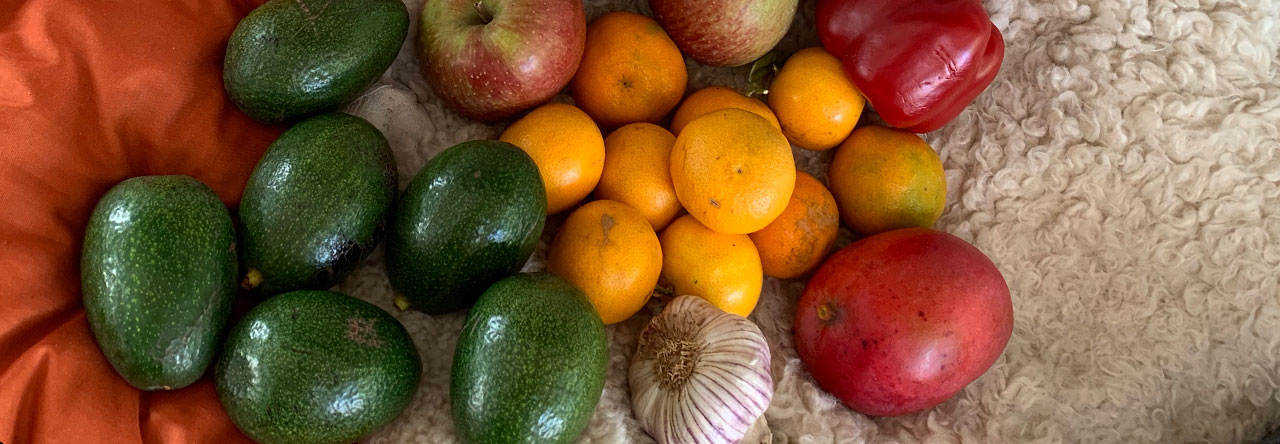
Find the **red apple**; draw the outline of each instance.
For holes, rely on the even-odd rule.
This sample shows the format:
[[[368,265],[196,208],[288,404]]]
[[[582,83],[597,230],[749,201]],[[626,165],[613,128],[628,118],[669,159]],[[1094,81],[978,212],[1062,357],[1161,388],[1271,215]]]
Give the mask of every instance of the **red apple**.
[[[894,416],[924,411],[944,402],[984,373],[1002,352],[1011,336],[1013,324],[1012,304],[1007,285],[994,264],[975,247],[950,234],[922,227],[887,232],[862,239],[833,254],[813,275],[798,304],[795,325],[795,340],[798,354],[820,386],[855,411],[872,416]]]
[[[683,53],[692,57],[702,64],[712,66],[739,66],[756,60],[773,48],[787,32],[796,11],[798,0],[649,0],[654,15]]]
[[[428,0],[424,6],[420,22],[420,54],[426,79],[444,103],[465,117],[488,122],[500,120],[547,101],[564,88],[576,72],[584,50],[586,21],[581,0]]]

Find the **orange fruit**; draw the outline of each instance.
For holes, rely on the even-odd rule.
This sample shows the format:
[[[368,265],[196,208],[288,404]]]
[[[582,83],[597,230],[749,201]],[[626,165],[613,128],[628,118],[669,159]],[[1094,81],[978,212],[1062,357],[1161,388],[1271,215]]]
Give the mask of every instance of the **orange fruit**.
[[[661,235],[660,240],[663,255],[662,276],[668,285],[672,285],[675,295],[693,295],[701,297],[722,310],[742,316],[748,316],[756,305],[761,291],[763,278],[760,258],[755,246],[747,235],[718,233],[707,228],[689,214],[675,219]]]
[[[602,174],[605,155],[603,137],[598,127],[583,111],[574,106],[561,103],[549,103],[537,108],[524,117],[510,125],[500,136],[500,140],[519,147],[529,154],[539,169],[547,192],[547,214],[554,214],[569,208],[583,199],[595,188]]]
[[[744,234],[760,230],[769,224],[785,209],[795,184],[795,166],[790,146],[782,133],[764,118],[745,110],[730,108],[709,113],[690,122],[677,137],[671,153],[671,173],[676,194],[685,209],[707,227],[722,233]]]
[[[617,129],[604,140],[606,154],[603,173],[595,192],[597,198],[618,201],[638,210],[655,230],[659,231],[666,227],[679,211],[680,204],[676,196],[670,173],[670,154],[675,138],[671,133],[659,126],[647,123],[632,123]]]
[[[657,123],[677,105],[684,93],[687,81],[687,72],[683,57],[678,48],[659,24],[649,17],[625,11],[614,11],[598,18],[588,26],[585,49],[578,70],[570,84],[571,93],[576,103],[602,126],[612,128],[635,122]]]
[[[766,104],[757,99],[748,97],[731,88],[720,86],[712,86],[701,89],[685,98],[673,116],[670,127],[672,132],[678,135],[686,124],[697,118],[714,111],[729,108],[735,108],[748,111],[765,118],[776,128],[782,129],[776,117]]]
[[[598,200],[583,205],[568,216],[549,248],[547,259],[547,270],[566,279],[584,292],[605,324],[621,322],[639,311],[648,300],[656,285],[662,269],[662,253],[657,235],[640,212],[622,203],[606,200]]]
[[[850,135],[861,115],[865,100],[846,75],[839,60],[820,47],[810,47],[797,52],[787,59],[769,87],[768,102],[770,107],[777,116],[783,132],[791,143],[808,150],[826,150],[834,147]]]
[[[831,250],[839,230],[839,214],[834,197],[817,179],[805,172],[796,172],[796,184],[788,205],[780,216],[763,229],[749,235],[760,254],[764,274],[781,279],[794,279],[816,268]]]
[[[828,171],[831,190],[837,201],[842,221],[858,234],[869,235],[900,228],[913,227],[929,227],[938,219],[945,207],[946,183],[943,167],[939,156],[921,137],[908,131],[880,126],[868,126],[856,130],[837,150]]]

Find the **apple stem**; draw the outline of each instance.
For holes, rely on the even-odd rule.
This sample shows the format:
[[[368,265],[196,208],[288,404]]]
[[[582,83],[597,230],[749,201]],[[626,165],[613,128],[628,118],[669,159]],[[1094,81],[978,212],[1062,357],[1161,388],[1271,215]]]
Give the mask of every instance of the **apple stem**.
[[[487,11],[482,0],[476,1],[473,5],[477,13],[484,24],[490,23],[492,19],[491,15]]]

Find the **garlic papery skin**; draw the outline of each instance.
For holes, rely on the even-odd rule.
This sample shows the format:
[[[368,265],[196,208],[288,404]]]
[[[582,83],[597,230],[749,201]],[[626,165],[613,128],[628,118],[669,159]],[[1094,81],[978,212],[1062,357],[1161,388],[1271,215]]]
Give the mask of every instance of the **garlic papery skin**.
[[[633,411],[645,430],[660,444],[737,444],[768,407],[773,393],[769,347],[759,328],[748,319],[724,312],[697,296],[681,296],[669,303],[662,313],[652,319],[640,335],[638,347],[629,367],[628,375]]]

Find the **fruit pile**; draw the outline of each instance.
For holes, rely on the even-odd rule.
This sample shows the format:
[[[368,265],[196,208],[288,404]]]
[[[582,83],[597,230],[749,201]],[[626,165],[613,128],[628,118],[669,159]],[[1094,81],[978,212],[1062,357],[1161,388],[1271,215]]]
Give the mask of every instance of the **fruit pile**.
[[[437,315],[470,309],[452,360],[450,395],[456,432],[463,442],[571,442],[582,432],[602,394],[608,353],[605,326],[625,321],[656,298],[666,307],[644,329],[628,373],[634,413],[659,443],[736,442],[768,435],[763,415],[772,397],[769,344],[751,320],[765,277],[810,280],[796,308],[795,346],[818,384],[856,411],[881,417],[923,411],[951,397],[991,366],[1012,334],[1012,306],[1002,275],[982,253],[954,236],[929,229],[945,209],[946,185],[941,158],[916,132],[944,124],[989,83],[1003,46],[994,28],[956,25],[929,29],[940,46],[958,57],[941,69],[924,60],[907,68],[922,84],[885,81],[894,62],[866,59],[880,40],[865,40],[866,27],[921,33],[921,24],[842,0],[824,0],[817,5],[823,46],[800,50],[775,67],[766,102],[721,85],[687,93],[686,55],[710,66],[740,66],[765,56],[787,32],[797,0],[650,0],[656,19],[630,12],[609,12],[588,23],[578,0],[429,0],[419,22],[423,74],[444,103],[463,116],[492,123],[514,118],[497,139],[467,141],[439,152],[399,191],[394,157],[384,134],[363,119],[338,112],[387,70],[408,32],[408,11],[397,0],[271,0],[244,19],[230,37],[223,72],[229,98],[245,113],[261,122],[292,124],[263,155],[249,179],[235,219],[204,184],[186,176],[147,176],[125,180],[102,197],[87,227],[82,258],[84,301],[94,336],[118,374],[140,390],[177,389],[196,381],[212,363],[222,406],[244,434],[262,443],[342,443],[360,439],[395,418],[411,400],[422,371],[421,358],[403,326],[389,313],[358,299],[327,291],[346,277],[385,239],[387,275],[400,307]],[[547,252],[546,272],[521,274],[551,216],[563,218]],[[825,183],[796,167],[793,150],[834,151]],[[906,2],[913,11],[945,9],[972,20],[982,10],[963,0]],[[238,285],[257,302],[228,331]],[[831,255],[842,224],[863,238]],[[896,127],[865,123],[868,104]],[[567,88],[573,104],[550,101]],[[514,17],[537,17],[516,26]]]

